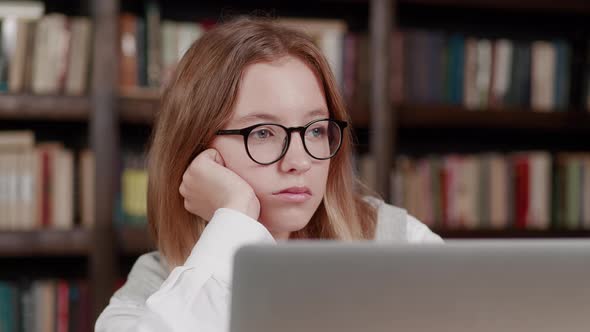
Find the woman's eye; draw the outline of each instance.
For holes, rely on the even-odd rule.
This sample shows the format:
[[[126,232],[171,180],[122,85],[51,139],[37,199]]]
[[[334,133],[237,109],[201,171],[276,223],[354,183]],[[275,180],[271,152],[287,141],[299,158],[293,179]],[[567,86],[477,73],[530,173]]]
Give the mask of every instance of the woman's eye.
[[[262,139],[267,138],[273,135],[272,134],[269,129],[261,129],[259,130],[258,130],[253,133],[255,138]]]
[[[312,137],[322,137],[325,133],[325,129],[322,127],[315,127],[317,128],[313,128],[308,132],[310,133]]]

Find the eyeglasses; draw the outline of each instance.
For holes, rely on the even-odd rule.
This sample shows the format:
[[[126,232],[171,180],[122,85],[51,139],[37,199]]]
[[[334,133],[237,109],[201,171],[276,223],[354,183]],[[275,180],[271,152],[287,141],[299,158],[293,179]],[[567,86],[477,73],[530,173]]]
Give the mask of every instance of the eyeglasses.
[[[313,121],[302,127],[286,127],[278,124],[268,123],[263,123],[240,129],[220,130],[215,133],[218,135],[242,135],[248,156],[255,162],[262,165],[267,165],[275,163],[283,157],[288,150],[293,132],[299,132],[302,140],[305,151],[313,158],[319,160],[324,160],[332,158],[338,151],[342,142],[344,128],[346,128],[348,124],[344,121],[329,119],[320,119]]]

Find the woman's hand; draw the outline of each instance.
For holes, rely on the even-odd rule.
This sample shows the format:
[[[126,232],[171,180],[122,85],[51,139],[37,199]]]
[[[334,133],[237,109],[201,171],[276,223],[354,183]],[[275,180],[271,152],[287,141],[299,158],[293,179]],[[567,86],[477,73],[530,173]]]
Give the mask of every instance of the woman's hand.
[[[198,155],[191,163],[183,175],[182,181],[179,190],[184,199],[184,206],[186,210],[209,221],[218,208],[230,208],[241,212],[256,220],[258,219],[260,211],[260,203],[251,186],[237,174],[226,167],[223,158],[217,150],[213,149],[207,149]]]

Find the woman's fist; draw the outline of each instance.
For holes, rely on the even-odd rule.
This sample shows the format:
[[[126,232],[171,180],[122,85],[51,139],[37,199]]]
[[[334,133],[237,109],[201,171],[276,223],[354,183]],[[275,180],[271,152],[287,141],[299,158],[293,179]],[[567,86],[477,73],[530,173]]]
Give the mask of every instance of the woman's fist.
[[[218,151],[214,149],[207,149],[199,154],[191,163],[183,175],[182,182],[179,189],[180,194],[183,196],[185,209],[190,212],[209,221],[217,209],[222,208],[230,208],[241,212],[256,220],[258,219],[260,210],[260,203],[250,185],[234,172],[227,168],[222,157]]]

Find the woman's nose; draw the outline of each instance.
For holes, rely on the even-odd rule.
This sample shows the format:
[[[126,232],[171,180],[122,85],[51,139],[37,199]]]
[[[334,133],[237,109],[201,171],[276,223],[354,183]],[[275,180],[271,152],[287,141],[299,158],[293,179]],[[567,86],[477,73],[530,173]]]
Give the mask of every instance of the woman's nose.
[[[284,172],[297,173],[301,173],[305,172],[310,169],[312,161],[310,155],[306,152],[302,138],[300,134],[296,132],[293,132],[291,138],[290,144],[284,156],[280,162],[280,169]]]

